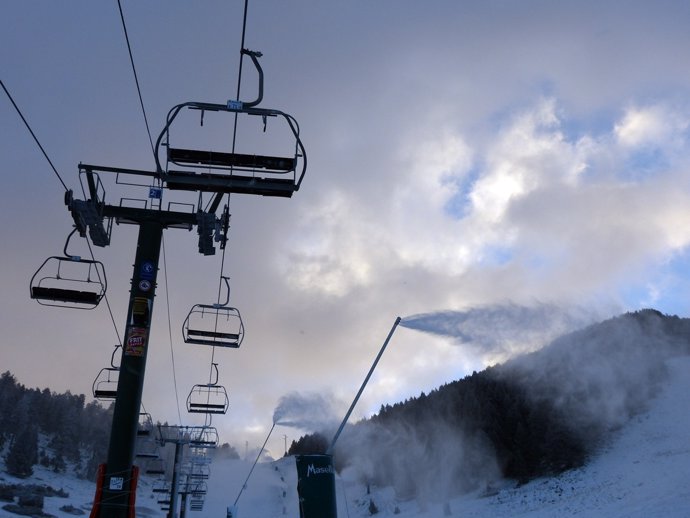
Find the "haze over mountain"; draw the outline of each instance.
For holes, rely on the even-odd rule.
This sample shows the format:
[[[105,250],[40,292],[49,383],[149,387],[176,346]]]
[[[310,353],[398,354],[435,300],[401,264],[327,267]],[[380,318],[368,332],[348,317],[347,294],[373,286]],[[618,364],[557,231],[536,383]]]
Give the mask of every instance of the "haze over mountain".
[[[339,473],[337,484],[339,516],[370,516],[374,508],[381,516],[398,515],[405,517],[470,516],[686,516],[690,495],[685,483],[690,475],[690,448],[687,443],[690,377],[690,320],[646,310],[607,320],[557,338],[542,349],[453,382],[408,401],[384,406],[376,416],[347,428],[334,454]],[[253,459],[236,459],[219,449],[212,466],[202,516],[221,516],[240,491],[240,517],[298,516],[294,462],[290,456],[275,462],[260,462],[245,491],[241,489]],[[20,439],[3,427],[2,486],[32,483],[66,489],[70,496],[46,496],[44,510],[60,518],[71,515],[59,508],[68,505],[89,510],[94,488],[93,482],[75,480],[75,472],[86,467],[69,459],[62,467],[46,462],[35,465],[31,476],[22,480],[7,474],[9,446]],[[155,506],[154,479],[144,474],[138,494],[139,516],[164,516]],[[46,426],[37,421],[42,458],[56,458],[59,432],[50,439]],[[278,417],[286,422],[309,414],[307,409],[291,415],[298,408],[285,402]],[[23,390],[21,409],[32,397],[38,402],[50,392]],[[0,397],[9,395],[10,377],[6,372]],[[292,445],[291,453],[309,445],[306,437]],[[315,407],[327,414],[328,401],[321,399]],[[71,400],[66,395],[53,394],[57,400]],[[1,517],[16,515],[0,509]],[[72,396],[79,407],[80,396]]]

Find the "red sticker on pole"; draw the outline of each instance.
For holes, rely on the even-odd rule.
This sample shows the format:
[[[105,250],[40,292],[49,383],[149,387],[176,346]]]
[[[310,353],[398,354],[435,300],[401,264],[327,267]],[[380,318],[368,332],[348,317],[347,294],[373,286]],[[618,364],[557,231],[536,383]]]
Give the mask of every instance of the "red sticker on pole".
[[[136,327],[129,327],[126,340],[124,354],[127,356],[143,356],[145,352],[148,328]]]

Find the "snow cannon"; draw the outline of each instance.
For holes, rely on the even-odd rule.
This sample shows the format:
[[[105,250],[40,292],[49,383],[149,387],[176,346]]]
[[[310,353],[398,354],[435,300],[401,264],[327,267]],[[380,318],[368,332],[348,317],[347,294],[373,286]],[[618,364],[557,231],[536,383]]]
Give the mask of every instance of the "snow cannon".
[[[300,518],[337,518],[336,494],[335,485],[335,473],[332,456],[325,454],[315,454],[311,455],[295,455],[298,477],[297,485],[299,504]]]

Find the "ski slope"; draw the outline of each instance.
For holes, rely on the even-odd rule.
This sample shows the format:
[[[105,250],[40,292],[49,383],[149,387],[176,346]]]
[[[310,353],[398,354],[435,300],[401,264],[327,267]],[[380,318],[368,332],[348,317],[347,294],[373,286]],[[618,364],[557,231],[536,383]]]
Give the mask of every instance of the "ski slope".
[[[583,467],[552,478],[536,480],[519,487],[505,482],[476,493],[450,499],[446,502],[398,501],[392,489],[372,487],[370,495],[366,493],[366,487],[345,475],[337,478],[338,518],[368,517],[371,499],[380,512],[375,516],[397,516],[401,518],[427,518],[449,516],[478,517],[552,517],[556,516],[645,518],[655,516],[690,517],[690,356],[668,361],[669,378],[656,398],[652,400],[647,411],[635,417],[624,427],[613,434],[608,443]],[[259,463],[240,496],[237,509],[238,518],[299,517],[294,459],[286,458],[273,462]],[[225,518],[227,506],[234,504],[251,467],[250,461],[223,459],[213,463],[203,512],[186,514],[192,516]],[[0,476],[1,483],[40,483],[63,489],[71,495],[67,498],[46,497],[44,511],[58,517],[75,516],[59,510],[61,506],[72,505],[88,512],[94,491],[93,483],[51,472],[38,466],[31,481],[14,479],[3,472]],[[156,496],[151,491],[152,481],[142,477],[137,498],[137,517],[165,517],[156,504]],[[19,516],[0,509],[0,518]]]

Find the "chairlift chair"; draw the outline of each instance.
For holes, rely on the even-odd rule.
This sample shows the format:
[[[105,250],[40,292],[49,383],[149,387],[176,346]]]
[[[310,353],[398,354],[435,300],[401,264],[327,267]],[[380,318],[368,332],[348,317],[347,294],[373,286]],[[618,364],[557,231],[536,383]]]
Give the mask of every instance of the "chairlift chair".
[[[218,371],[217,363],[212,363],[212,372],[215,371],[215,379],[206,384],[197,384],[193,386],[186,400],[187,412],[192,413],[219,414],[225,414],[229,406],[229,400],[226,389],[222,385],[218,385],[219,372]]]
[[[190,447],[203,448],[215,448],[218,444],[219,439],[217,429],[211,426],[203,426],[199,427],[193,427],[190,431]]]
[[[227,287],[227,296],[224,303],[212,304],[197,304],[193,306],[183,323],[183,339],[185,343],[234,348],[239,348],[244,337],[244,325],[239,310],[228,306],[230,289],[228,277],[222,277]]]
[[[191,465],[195,465],[204,464],[210,465],[212,460],[207,454],[208,447],[201,447],[190,444],[189,447],[189,456]]]
[[[30,297],[43,305],[82,309],[92,309],[97,306],[106,293],[107,283],[104,266],[100,261],[85,259],[76,255],[67,254],[67,246],[71,237],[77,229],[75,228],[68,237],[64,249],[64,256],[51,256],[45,260],[31,278],[30,285]]]
[[[187,475],[188,480],[196,482],[206,480],[210,477],[210,467],[206,464],[192,464],[189,472]]]
[[[146,466],[145,473],[151,475],[165,475],[165,464],[162,458],[159,457],[157,458],[150,459]]]
[[[192,413],[225,414],[229,406],[229,399],[226,390],[222,385],[210,384],[198,384],[194,385],[189,394],[187,400],[187,412]]]
[[[188,190],[204,192],[257,194],[267,196],[290,197],[298,190],[306,170],[306,153],[299,134],[299,126],[295,118],[281,110],[257,108],[263,97],[263,71],[257,58],[262,54],[243,49],[241,55],[250,57],[259,75],[259,91],[257,99],[251,102],[229,101],[225,104],[218,104],[202,102],[187,102],[176,105],[169,111],[165,125],[156,142],[155,157],[158,171],[169,189]],[[170,129],[174,121],[183,110],[193,110],[201,113],[201,126],[207,113],[234,115],[236,123],[239,116],[259,117],[266,132],[268,119],[282,119],[287,125],[291,140],[288,144],[291,151],[287,156],[282,149],[282,155],[260,155],[249,152],[199,150],[174,146],[171,141]],[[161,165],[160,147],[167,147],[165,171]],[[170,169],[170,164],[188,169],[186,171],[174,171]]]
[[[117,390],[119,375],[119,367],[114,367],[112,366],[101,369],[95,379],[92,386],[93,397],[100,400],[115,400],[117,397]]]
[[[153,429],[153,424],[152,419],[150,414],[143,412],[139,414],[139,423],[137,429],[137,437],[148,437],[152,435]]]
[[[200,498],[206,495],[208,490],[207,489],[207,484],[204,482],[200,482],[192,485],[189,492],[194,497]]]
[[[137,438],[135,445],[135,457],[141,459],[160,459],[159,449],[156,442],[150,438]]]
[[[152,492],[157,493],[164,493],[169,494],[170,492],[170,487],[169,483],[165,480],[159,480],[154,483],[154,484],[152,488]]]

